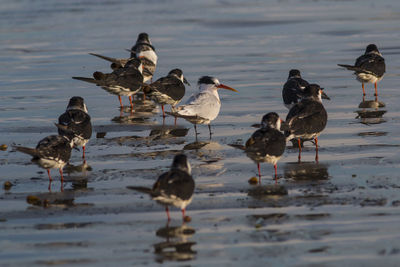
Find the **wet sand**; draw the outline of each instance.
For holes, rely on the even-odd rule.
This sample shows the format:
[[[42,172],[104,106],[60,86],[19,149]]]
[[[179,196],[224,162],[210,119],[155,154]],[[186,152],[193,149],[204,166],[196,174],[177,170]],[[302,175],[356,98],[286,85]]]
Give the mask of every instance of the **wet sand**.
[[[370,1],[335,1],[201,2],[166,2],[158,3],[113,1],[90,2],[77,0],[66,3],[9,1],[1,5],[0,76],[1,95],[0,116],[1,144],[7,144],[9,148],[0,152],[0,184],[10,181],[14,186],[0,192],[0,266],[54,265],[65,266],[153,265],[236,266],[242,265],[301,266],[396,266],[400,258],[400,177],[399,173],[400,121],[399,91],[400,50],[399,41],[400,4],[395,0],[378,3]],[[166,75],[169,70],[180,67],[191,84],[184,99],[197,90],[195,84],[201,75],[213,75],[240,92],[221,92],[222,106],[220,115],[212,124],[214,134],[210,142],[207,126],[199,126],[200,137],[196,143],[192,125],[179,118],[175,128],[173,118],[167,117],[163,126],[160,109],[150,102],[135,101],[135,112],[119,111],[117,98],[94,86],[73,80],[71,76],[90,76],[94,70],[108,71],[108,64],[87,54],[91,52],[126,58],[125,48],[131,47],[138,33],[147,31],[159,56],[155,79]],[[314,162],[314,144],[307,142],[302,154],[302,163],[297,163],[297,150],[289,144],[278,165],[278,186],[285,188],[288,194],[260,196],[247,181],[257,174],[257,166],[241,151],[230,144],[243,144],[255,129],[251,125],[258,123],[265,113],[276,110],[283,119],[288,113],[281,100],[281,89],[291,68],[299,68],[306,80],[320,84],[332,100],[324,102],[329,118],[327,127],[319,138],[319,163]],[[52,170],[54,180],[49,193],[47,173],[31,163],[28,156],[12,151],[11,144],[34,147],[40,139],[57,131],[53,124],[65,108],[68,100],[73,94],[85,98],[94,127],[93,136],[87,147],[87,163],[83,164],[80,151],[73,151],[69,167],[65,168],[65,185],[62,193],[58,170]],[[180,211],[173,209],[172,220],[168,226],[163,208],[142,194],[126,189],[130,185],[151,186],[158,175],[168,169],[174,155],[183,151],[190,159],[196,184],[195,197],[187,212],[193,221],[182,225]],[[378,85],[379,99],[385,106],[360,105],[362,98],[361,85],[350,72],[337,67],[336,63],[351,64],[364,50],[366,45],[375,42],[386,60],[387,73]],[[274,188],[273,165],[262,164],[262,187]],[[373,100],[373,85],[368,83],[366,100]]]

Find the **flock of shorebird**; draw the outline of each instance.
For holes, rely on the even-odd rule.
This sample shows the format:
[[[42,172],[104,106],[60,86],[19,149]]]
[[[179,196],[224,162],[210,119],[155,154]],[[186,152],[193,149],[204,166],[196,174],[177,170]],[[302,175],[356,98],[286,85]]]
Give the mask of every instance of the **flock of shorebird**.
[[[95,84],[110,93],[118,96],[121,108],[123,108],[121,96],[128,96],[133,111],[132,97],[139,92],[161,105],[164,120],[166,113],[175,117],[181,117],[194,124],[195,132],[197,138],[197,124],[205,124],[209,126],[210,139],[212,134],[210,124],[219,114],[221,103],[218,92],[221,88],[236,92],[238,91],[219,82],[217,78],[203,75],[198,81],[199,91],[190,97],[184,105],[177,106],[185,94],[185,84],[189,84],[180,69],[173,69],[164,77],[152,82],[152,78],[156,68],[158,58],[147,33],[140,33],[135,45],[128,50],[131,54],[129,58],[119,59],[91,53],[93,55],[111,62],[112,73],[93,72],[93,78],[79,77],[72,78]],[[278,113],[270,112],[262,117],[260,129],[254,132],[242,148],[251,159],[256,163],[258,168],[259,183],[261,179],[260,162],[267,162],[273,164],[275,169],[275,182],[277,178],[277,163],[284,152],[287,141],[291,140],[299,149],[298,159],[301,160],[301,151],[304,141],[314,141],[316,150],[315,159],[318,163],[318,137],[325,127],[328,119],[327,113],[322,103],[322,99],[330,99],[318,84],[310,84],[302,78],[299,70],[292,69],[286,82],[283,87],[282,94],[284,104],[289,110],[285,121],[279,118]],[[62,168],[69,162],[72,148],[82,147],[85,160],[85,146],[92,135],[92,126],[84,100],[78,96],[74,96],[69,101],[66,111],[59,118],[57,125],[59,135],[50,135],[41,140],[35,148],[13,146],[16,150],[33,156],[33,161],[46,170],[51,181],[50,168],[59,168],[62,184],[63,180]],[[181,154],[175,156],[170,170],[159,177],[152,188],[132,186],[128,188],[149,194],[152,198],[165,206],[169,220],[168,206],[173,205],[181,209],[185,219],[185,207],[191,202],[195,185],[191,173],[191,167],[185,155]],[[375,87],[375,100],[378,101],[377,82],[381,80],[385,72],[385,62],[376,45],[370,44],[363,55],[358,57],[354,65],[338,65],[353,71],[357,78],[362,83],[363,100],[365,96],[365,83],[373,83]],[[165,112],[164,105],[171,105],[171,112]]]

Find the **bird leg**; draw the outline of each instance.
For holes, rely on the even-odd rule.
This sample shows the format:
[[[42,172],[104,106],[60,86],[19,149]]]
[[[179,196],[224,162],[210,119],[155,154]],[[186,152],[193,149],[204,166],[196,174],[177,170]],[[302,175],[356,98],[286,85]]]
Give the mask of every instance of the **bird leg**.
[[[65,182],[64,181],[63,172],[61,168],[60,167],[59,172],[61,176],[61,183]]]
[[[367,95],[365,93],[364,83],[362,83],[363,95],[363,96]]]
[[[274,164],[275,174],[275,184],[277,184],[277,164]]]
[[[47,169],[47,171],[50,183],[52,180],[53,180],[50,174],[50,169]]]
[[[143,102],[147,101],[146,100],[146,95],[143,91]]]
[[[165,207],[165,208],[167,215],[168,222],[171,220],[168,206]]]
[[[183,209],[181,210],[182,214],[182,219],[184,222],[185,218],[185,209]]]
[[[83,159],[85,159],[85,146],[82,146],[83,153],[82,158]]]
[[[120,104],[120,108],[122,111],[123,107],[121,96],[118,96]]]
[[[298,158],[299,163],[301,160],[301,149],[302,151],[301,146],[301,140],[299,137],[298,142],[299,151]]]
[[[261,174],[260,167],[260,163],[257,163],[258,172],[259,176],[259,184],[261,184]]]
[[[130,106],[131,106],[131,110],[133,110],[132,96],[129,96]]]
[[[164,105],[161,105],[163,116],[164,119],[166,117],[164,109]]]
[[[177,117],[175,115],[174,126],[176,126],[177,122]]]
[[[318,155],[318,139],[316,136],[314,140],[315,140],[316,152],[315,160],[317,164],[318,162],[318,158],[319,160]]]
[[[209,123],[208,125],[210,138],[211,141],[212,134],[211,130],[211,126]]]
[[[377,88],[377,83],[374,84],[375,88],[375,100],[377,103],[378,99],[378,95]]]

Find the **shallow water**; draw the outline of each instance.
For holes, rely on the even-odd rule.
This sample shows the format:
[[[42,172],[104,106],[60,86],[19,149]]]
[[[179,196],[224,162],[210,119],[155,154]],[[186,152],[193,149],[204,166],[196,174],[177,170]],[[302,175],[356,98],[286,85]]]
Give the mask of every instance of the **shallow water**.
[[[399,187],[400,107],[397,103],[400,65],[399,53],[400,5],[396,0],[380,1],[246,1],[66,1],[4,1],[0,7],[0,87],[2,92],[0,98],[1,144],[35,146],[38,140],[55,132],[54,122],[65,109],[68,99],[75,94],[84,97],[94,124],[94,134],[87,148],[87,165],[82,164],[81,152],[73,151],[71,166],[65,169],[66,182],[62,193],[58,172],[54,170],[50,194],[46,172],[31,163],[28,156],[8,150],[0,152],[1,184],[8,180],[14,183],[10,191],[1,191],[0,222],[0,265],[86,265],[107,266],[116,262],[133,265],[179,264],[200,265],[294,265],[298,266],[379,265],[395,266],[400,258],[400,200]],[[239,94],[221,91],[222,107],[220,115],[213,123],[213,138],[209,142],[207,126],[199,126],[199,143],[195,143],[192,125],[180,119],[176,130],[168,116],[164,128],[159,108],[147,102],[144,107],[137,101],[134,115],[119,111],[117,98],[94,86],[73,80],[71,76],[90,76],[94,70],[108,71],[108,64],[87,54],[91,52],[124,58],[139,32],[148,32],[159,56],[155,79],[165,75],[171,69],[179,67],[192,85],[187,91],[185,99],[196,90],[197,79],[203,75],[214,75],[222,82],[239,90]],[[297,149],[288,148],[278,164],[278,184],[287,188],[288,196],[248,196],[253,187],[246,181],[257,174],[257,167],[242,151],[229,145],[244,143],[254,130],[251,125],[259,122],[263,114],[276,110],[284,119],[287,112],[281,101],[281,89],[290,68],[299,68],[306,80],[320,84],[332,100],[324,102],[330,119],[319,139],[319,164],[314,163],[314,146],[308,141],[302,155],[302,163],[297,163]],[[151,185],[159,174],[168,169],[173,156],[183,150],[189,156],[196,183],[195,197],[187,212],[193,221],[182,226],[180,212],[174,209],[168,229],[163,208],[142,195],[125,188],[130,185]],[[376,118],[376,110],[359,108],[362,99],[361,86],[350,72],[337,67],[337,63],[352,64],[369,43],[376,43],[386,60],[387,73],[379,85],[380,100],[387,105],[378,109],[384,116]],[[263,185],[273,185],[273,166],[262,163]],[[367,100],[373,99],[373,85],[367,86]],[[35,204],[27,203],[27,196],[34,196]]]

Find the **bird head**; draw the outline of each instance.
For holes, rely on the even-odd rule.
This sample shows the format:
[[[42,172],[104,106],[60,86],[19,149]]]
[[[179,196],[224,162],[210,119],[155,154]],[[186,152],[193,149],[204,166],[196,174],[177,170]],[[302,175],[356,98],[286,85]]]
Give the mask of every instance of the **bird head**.
[[[177,68],[178,69],[175,69],[171,70],[168,74],[168,76],[174,76],[181,80],[184,83],[190,86],[190,84],[183,75],[183,74],[182,70]]]
[[[75,96],[71,98],[70,99],[67,108],[67,110],[78,109],[83,111],[87,113],[88,111],[85,103],[83,98],[79,96]]]
[[[289,74],[288,79],[295,78],[301,78],[301,75],[299,70],[297,69],[291,69],[289,72]]]
[[[365,54],[374,53],[380,55],[381,55],[376,45],[374,44],[370,44],[366,47]]]
[[[203,76],[198,80],[198,84],[200,91],[211,90],[216,90],[220,88],[233,91],[235,92],[239,92],[237,90],[226,85],[220,83],[218,79],[214,77],[207,76]]]
[[[310,98],[317,101],[322,102],[322,99],[326,99],[330,100],[330,99],[323,90],[318,84],[309,84],[304,90],[304,98]]]
[[[270,112],[263,116],[262,120],[261,121],[261,128],[271,128],[275,129],[280,130],[281,126],[282,120],[280,119],[278,114],[274,112]]]
[[[190,163],[189,163],[187,158],[186,155],[182,154],[179,154],[175,156],[172,164],[171,169],[177,169],[189,173],[187,174],[191,174],[191,168]]]

